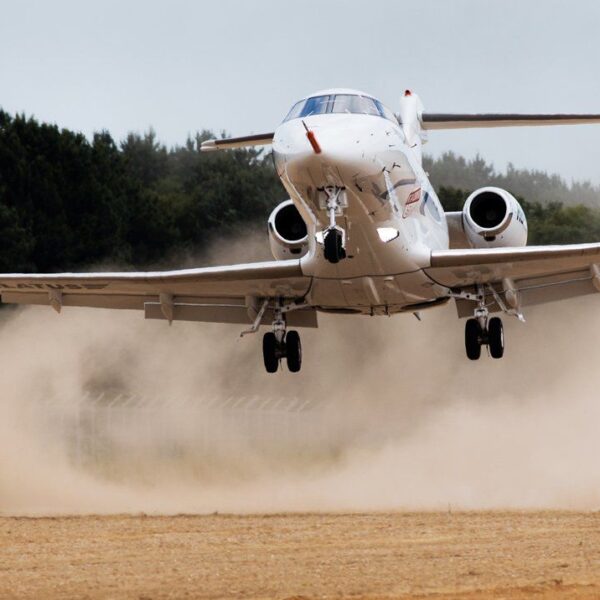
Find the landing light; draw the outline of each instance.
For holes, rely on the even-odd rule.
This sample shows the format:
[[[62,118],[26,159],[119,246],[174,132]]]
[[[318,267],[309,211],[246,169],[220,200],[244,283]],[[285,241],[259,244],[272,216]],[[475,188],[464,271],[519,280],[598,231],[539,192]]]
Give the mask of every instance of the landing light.
[[[397,229],[390,227],[380,227],[382,228],[377,228],[377,232],[382,242],[387,243],[393,240],[399,236],[399,232]]]

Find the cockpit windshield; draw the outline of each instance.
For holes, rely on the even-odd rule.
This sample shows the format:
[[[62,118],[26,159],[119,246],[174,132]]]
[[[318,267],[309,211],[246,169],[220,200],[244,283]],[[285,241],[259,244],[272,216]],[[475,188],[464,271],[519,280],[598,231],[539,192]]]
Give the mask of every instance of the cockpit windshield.
[[[297,118],[301,118],[313,115],[337,113],[358,114],[362,114],[383,117],[397,124],[397,120],[394,114],[377,100],[370,97],[352,94],[336,94],[311,97],[300,101],[294,105],[284,120],[284,122]]]

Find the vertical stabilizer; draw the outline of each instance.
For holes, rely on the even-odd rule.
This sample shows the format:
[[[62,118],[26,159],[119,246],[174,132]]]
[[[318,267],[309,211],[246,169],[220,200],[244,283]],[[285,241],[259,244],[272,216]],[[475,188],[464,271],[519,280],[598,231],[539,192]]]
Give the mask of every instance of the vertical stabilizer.
[[[416,151],[421,158],[421,145],[426,142],[427,137],[422,125],[423,105],[418,95],[406,89],[403,96],[400,100],[398,119],[404,133],[406,139],[406,143]]]

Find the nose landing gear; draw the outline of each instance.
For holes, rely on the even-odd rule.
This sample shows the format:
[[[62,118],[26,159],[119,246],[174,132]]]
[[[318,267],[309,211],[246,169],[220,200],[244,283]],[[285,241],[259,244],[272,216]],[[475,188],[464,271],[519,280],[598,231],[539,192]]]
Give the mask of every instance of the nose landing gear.
[[[329,218],[329,225],[324,234],[324,253],[325,259],[334,264],[338,263],[342,259],[346,258],[345,244],[346,240],[346,235],[343,229],[336,224],[336,216],[342,215],[342,210],[347,204],[343,188],[335,187],[327,187],[322,190],[326,193],[327,199],[324,208],[327,210]]]
[[[328,229],[324,238],[324,257],[330,262],[334,264],[338,263],[342,259],[346,258],[346,253],[343,244],[343,232],[337,228]]]

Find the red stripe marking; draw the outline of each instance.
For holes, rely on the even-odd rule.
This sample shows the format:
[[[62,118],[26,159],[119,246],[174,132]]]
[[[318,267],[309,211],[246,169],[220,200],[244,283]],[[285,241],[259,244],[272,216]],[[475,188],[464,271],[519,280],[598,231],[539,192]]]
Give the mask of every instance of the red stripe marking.
[[[309,130],[308,130],[306,134],[307,137],[313,149],[313,150],[316,154],[320,154],[322,151],[320,146],[313,131]]]

